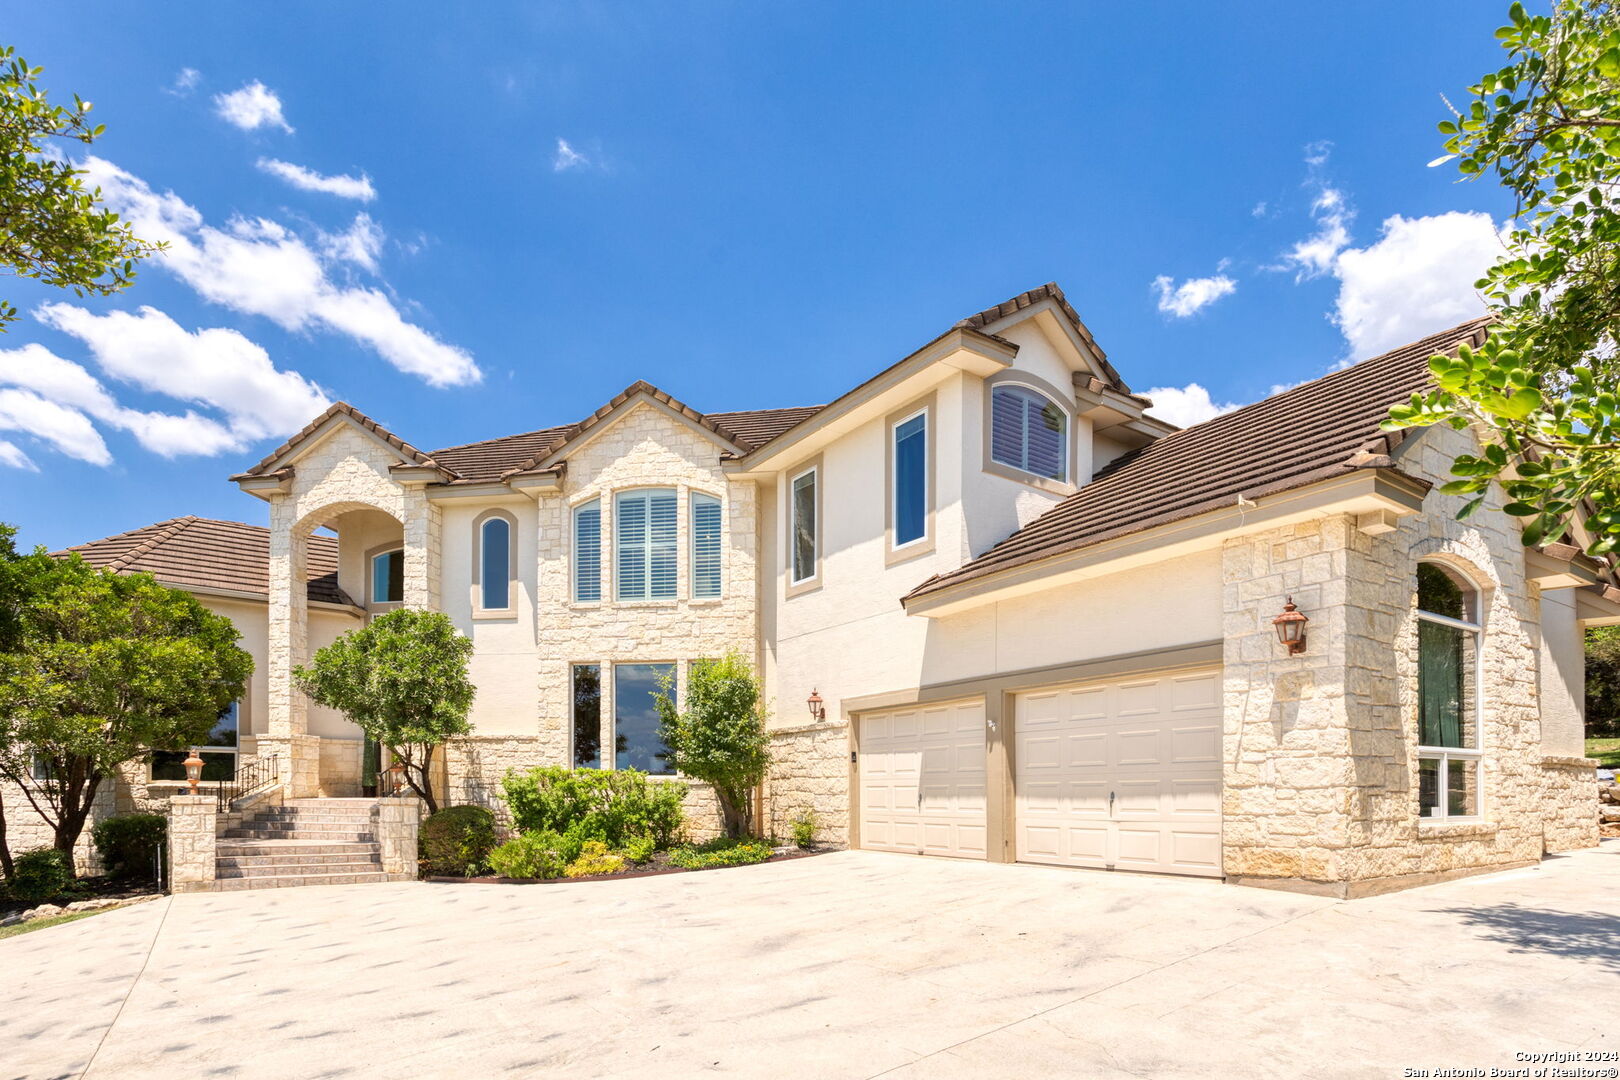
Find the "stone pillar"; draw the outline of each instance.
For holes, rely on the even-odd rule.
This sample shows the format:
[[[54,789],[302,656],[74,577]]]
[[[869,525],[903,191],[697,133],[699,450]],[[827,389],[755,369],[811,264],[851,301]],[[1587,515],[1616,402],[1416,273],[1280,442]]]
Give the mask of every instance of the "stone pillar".
[[[214,887],[216,868],[216,799],[212,796],[178,795],[171,797],[168,830],[170,890],[174,893],[211,891]]]
[[[441,559],[442,509],[427,499],[424,489],[419,484],[406,487],[403,527],[404,589],[403,604],[408,607],[430,610],[442,610],[440,571]]]
[[[418,830],[421,812],[421,801],[412,795],[379,798],[377,833],[383,872],[398,880],[415,880],[418,875]]]

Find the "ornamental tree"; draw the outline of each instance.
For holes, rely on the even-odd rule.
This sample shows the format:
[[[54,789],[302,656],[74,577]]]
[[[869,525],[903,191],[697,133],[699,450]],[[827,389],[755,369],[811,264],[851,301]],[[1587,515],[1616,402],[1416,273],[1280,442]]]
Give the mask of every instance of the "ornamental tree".
[[[1480,453],[1457,457],[1446,493],[1471,496],[1459,516],[1471,515],[1494,484],[1505,492],[1507,513],[1523,518],[1522,539],[1527,546],[1561,540],[1577,521],[1588,531],[1588,552],[1597,556],[1620,548],[1620,274],[1620,53],[1620,11],[1612,0],[1557,0],[1550,15],[1529,16],[1519,2],[1511,5],[1508,24],[1496,31],[1508,63],[1468,89],[1471,100],[1440,126],[1447,154],[1432,164],[1454,161],[1465,180],[1492,175],[1516,197],[1515,222],[1503,256],[1478,284],[1494,318],[1482,347],[1430,359],[1436,388],[1392,410],[1385,427],[1393,429],[1444,422],[1459,429],[1472,426],[1484,440]]]
[[[467,734],[471,729],[467,718],[476,690],[467,673],[473,646],[444,613],[401,608],[378,617],[364,627],[344,635],[316,653],[310,666],[295,668],[297,684],[314,701],[341,711],[404,765],[406,783],[424,801],[430,814],[439,809],[431,787],[430,772],[436,747],[450,737]]]
[[[104,125],[92,125],[88,118],[92,105],[74,95],[72,107],[51,104],[35,80],[44,69],[30,66],[9,47],[0,47],[0,223],[0,267],[14,275],[34,278],[53,286],[73,289],[77,295],[107,295],[126,287],[135,279],[135,262],[163,247],[138,239],[116,213],[98,205],[99,190],[84,187],[83,175],[52,140],[88,145],[104,133]],[[16,308],[0,299],[0,332],[17,318]]]
[[[761,689],[750,664],[734,650],[720,659],[692,664],[682,712],[675,707],[673,677],[665,677],[654,700],[660,720],[659,734],[667,749],[665,760],[674,770],[712,785],[719,802],[727,836],[753,835],[753,791],[765,778],[770,762]]]
[[[191,594],[160,585],[148,574],[123,574],[93,567],[77,556],[56,560],[40,550],[28,556],[9,558],[4,575],[16,600],[16,621],[0,666],[0,776],[18,786],[31,806],[52,827],[54,848],[71,855],[102,785],[124,763],[146,756],[151,750],[178,748],[205,741],[220,712],[240,696],[254,665],[251,656],[237,645],[238,631],[229,619],[206,610]]]

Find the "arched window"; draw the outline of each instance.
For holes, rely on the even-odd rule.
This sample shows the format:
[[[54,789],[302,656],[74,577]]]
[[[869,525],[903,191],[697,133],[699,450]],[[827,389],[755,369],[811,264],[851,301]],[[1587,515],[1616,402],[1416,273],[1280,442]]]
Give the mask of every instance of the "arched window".
[[[375,604],[403,602],[403,552],[400,548],[373,555],[371,559],[370,590],[370,603]]]
[[[1002,384],[993,387],[991,393],[991,458],[994,462],[1048,479],[1063,481],[1067,479],[1068,445],[1067,415],[1061,407],[1038,391],[1020,385]]]
[[[601,601],[601,499],[593,499],[576,507],[573,513],[574,533],[574,601],[582,603],[595,603]]]
[[[515,572],[515,553],[513,520],[502,511],[489,511],[476,522],[478,607],[482,612],[503,612],[512,609]]]
[[[1471,818],[1480,815],[1479,667],[1482,633],[1479,593],[1469,582],[1447,568],[1431,562],[1418,565],[1416,587],[1418,644],[1419,816],[1430,819]]]

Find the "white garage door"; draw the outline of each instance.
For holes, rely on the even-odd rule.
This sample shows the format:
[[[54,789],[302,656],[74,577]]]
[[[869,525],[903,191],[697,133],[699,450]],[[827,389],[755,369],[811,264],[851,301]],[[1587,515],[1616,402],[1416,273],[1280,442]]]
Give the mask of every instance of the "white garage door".
[[[1218,669],[1119,681],[1087,683],[1017,696],[1015,764],[1016,854],[1020,861],[1209,876],[1221,875],[1221,674]]]
[[[860,715],[858,756],[860,845],[870,849],[980,859],[985,857],[986,827],[984,707],[981,701],[912,707]]]

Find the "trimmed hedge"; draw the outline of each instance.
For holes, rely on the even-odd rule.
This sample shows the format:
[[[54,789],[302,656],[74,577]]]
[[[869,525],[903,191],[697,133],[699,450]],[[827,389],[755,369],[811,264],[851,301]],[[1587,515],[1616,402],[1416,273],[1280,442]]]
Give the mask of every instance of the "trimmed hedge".
[[[494,815],[486,808],[468,805],[445,808],[428,817],[422,824],[419,839],[420,854],[431,874],[474,876],[484,869],[497,841]]]

